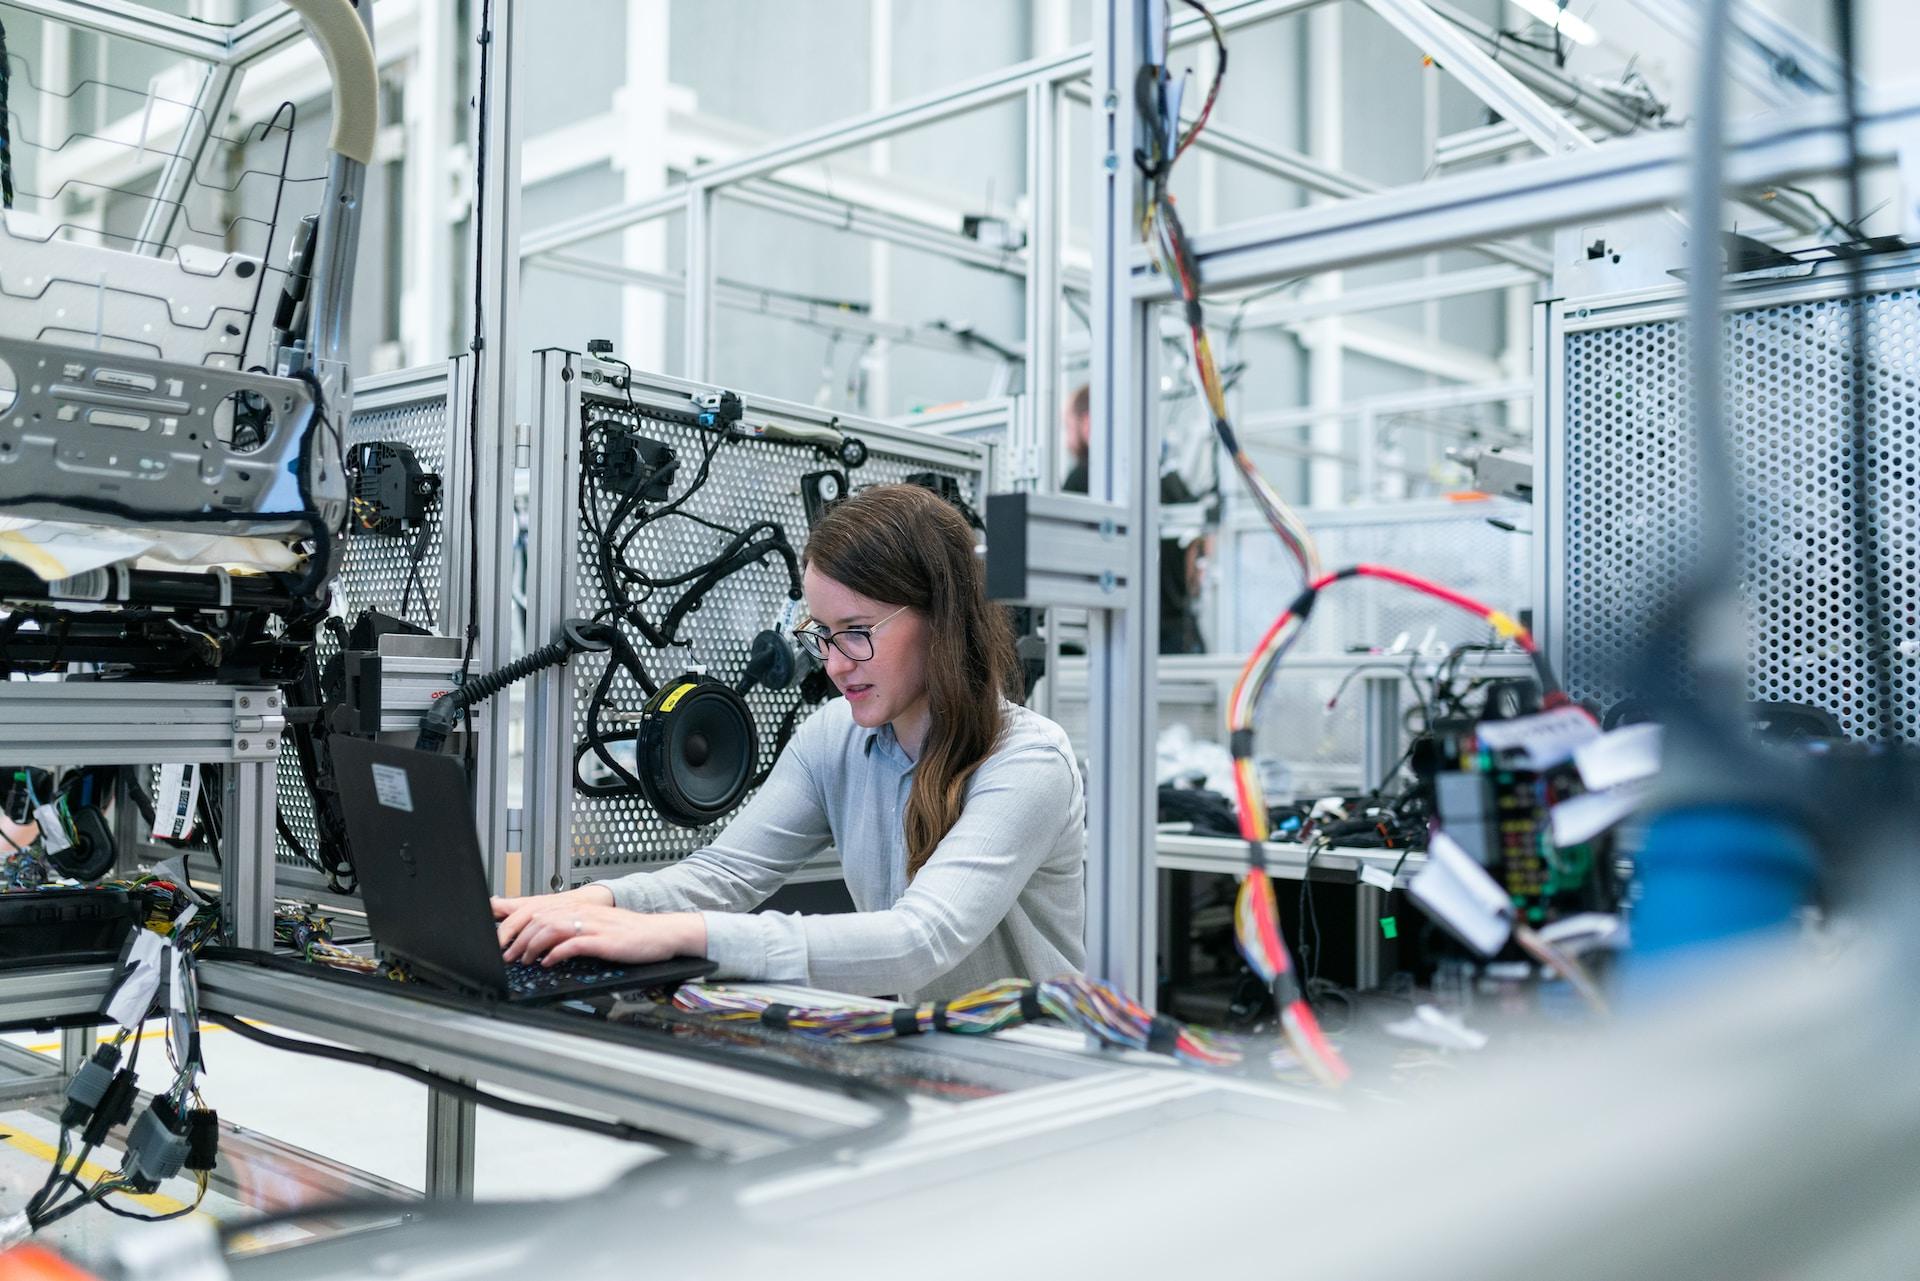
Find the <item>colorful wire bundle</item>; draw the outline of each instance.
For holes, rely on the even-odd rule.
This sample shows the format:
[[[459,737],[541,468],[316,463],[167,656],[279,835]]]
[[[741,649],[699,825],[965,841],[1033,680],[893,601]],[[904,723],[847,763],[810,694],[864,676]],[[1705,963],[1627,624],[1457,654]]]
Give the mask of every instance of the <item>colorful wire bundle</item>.
[[[1269,838],[1268,811],[1253,756],[1253,729],[1259,703],[1282,659],[1298,638],[1321,591],[1334,583],[1356,578],[1369,578],[1397,584],[1459,608],[1484,620],[1502,639],[1512,641],[1533,659],[1549,706],[1566,701],[1528,630],[1512,616],[1422,577],[1387,567],[1363,564],[1316,577],[1271,625],[1241,671],[1229,698],[1227,724],[1242,837],[1249,843],[1249,870],[1236,903],[1236,933],[1241,951],[1255,971],[1274,986],[1288,1040],[1303,1063],[1320,1078],[1333,1083],[1347,1078],[1347,1068],[1321,1035],[1305,996],[1292,973],[1287,949],[1279,929],[1277,908],[1262,845]]]
[[[1208,94],[1194,123],[1182,133],[1178,116],[1179,95],[1165,66],[1139,81],[1139,109],[1149,125],[1145,144],[1137,159],[1148,186],[1141,230],[1144,238],[1157,244],[1163,270],[1176,283],[1189,331],[1196,375],[1218,440],[1240,474],[1257,508],[1300,567],[1304,582],[1310,582],[1322,573],[1316,546],[1303,520],[1276,492],[1241,445],[1231,425],[1225,391],[1204,322],[1197,269],[1169,186],[1173,165],[1203,131],[1219,94],[1228,59],[1223,31],[1207,7],[1198,0],[1182,0],[1208,23],[1216,51],[1216,63]]]
[[[1215,1068],[1231,1067],[1241,1062],[1245,1055],[1233,1039],[1184,1024],[1149,1011],[1117,988],[1081,976],[1070,975],[1043,982],[1036,987],[1040,1004],[1059,1021],[1087,1032],[1109,1044],[1137,1050],[1169,1054],[1183,1062]]]
[[[1152,1013],[1122,992],[1096,980],[1072,974],[1037,984],[1009,979],[949,1000],[889,1009],[789,1006],[718,984],[684,984],[674,995],[675,1008],[721,1021],[752,1021],[811,1039],[862,1043],[932,1032],[985,1035],[1049,1016],[1117,1047],[1166,1054],[1193,1065],[1218,1068],[1239,1065],[1245,1054],[1234,1040]]]

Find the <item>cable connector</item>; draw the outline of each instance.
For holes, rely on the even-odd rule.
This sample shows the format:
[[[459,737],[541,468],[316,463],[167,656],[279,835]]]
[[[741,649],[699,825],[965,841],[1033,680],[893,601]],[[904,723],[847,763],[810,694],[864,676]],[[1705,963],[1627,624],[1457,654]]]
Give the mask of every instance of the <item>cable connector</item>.
[[[190,1144],[190,1126],[188,1120],[180,1116],[165,1095],[155,1097],[128,1134],[124,1167],[129,1188],[138,1193],[152,1193],[164,1180],[179,1174],[188,1155]]]
[[[111,1043],[101,1043],[70,1081],[65,1092],[66,1101],[60,1120],[62,1129],[70,1129],[83,1123],[91,1118],[111,1084],[121,1056],[119,1048]]]
[[[82,1142],[87,1146],[96,1146],[104,1141],[110,1131],[130,1118],[138,1095],[137,1075],[131,1068],[121,1068],[113,1077],[82,1134]]]
[[[730,429],[742,419],[744,412],[744,406],[738,395],[731,391],[722,390],[718,392],[703,393],[692,397],[702,410],[697,416],[698,425],[707,428]]]
[[[215,1167],[219,1138],[218,1114],[210,1108],[193,1108],[186,1114],[188,1145],[183,1168],[194,1171],[210,1171]]]

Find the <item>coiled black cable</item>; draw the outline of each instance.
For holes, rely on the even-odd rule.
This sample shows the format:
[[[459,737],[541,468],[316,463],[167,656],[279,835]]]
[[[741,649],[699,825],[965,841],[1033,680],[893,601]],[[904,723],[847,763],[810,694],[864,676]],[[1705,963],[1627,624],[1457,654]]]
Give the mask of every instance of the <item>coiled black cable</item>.
[[[10,62],[4,24],[0,22],[0,208],[12,209],[15,195],[9,116]]]

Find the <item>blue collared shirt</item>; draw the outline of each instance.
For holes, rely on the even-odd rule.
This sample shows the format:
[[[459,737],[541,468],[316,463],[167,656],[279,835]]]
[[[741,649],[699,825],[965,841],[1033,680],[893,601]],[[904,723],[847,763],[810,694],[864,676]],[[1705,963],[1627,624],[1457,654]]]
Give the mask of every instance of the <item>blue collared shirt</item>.
[[[969,779],[960,817],[910,884],[903,821],[916,767],[887,725],[872,731],[854,723],[847,702],[836,699],[816,711],[795,733],[766,782],[715,841],[669,867],[606,881],[620,907],[646,911],[703,911],[717,977],[793,982],[854,994],[898,994],[905,1000],[943,999],[1007,978],[1045,979],[1080,970],[1084,963],[1085,800],[1083,783],[1064,730],[1029,709],[1004,702],[1006,725],[998,745]],[[747,912],[828,847],[836,848],[857,913],[823,915]]]

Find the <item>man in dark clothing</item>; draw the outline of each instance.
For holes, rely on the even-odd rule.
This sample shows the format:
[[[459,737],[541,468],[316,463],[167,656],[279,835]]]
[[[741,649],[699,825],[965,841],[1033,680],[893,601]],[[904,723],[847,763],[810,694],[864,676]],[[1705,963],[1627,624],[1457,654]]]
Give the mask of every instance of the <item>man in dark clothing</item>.
[[[1194,611],[1203,538],[1185,547],[1176,539],[1160,539],[1160,592],[1159,653],[1166,654],[1204,654],[1205,646]],[[1083,384],[1070,399],[1065,413],[1064,440],[1073,465],[1061,486],[1062,492],[1087,494],[1090,421],[1090,389]],[[1164,505],[1192,503],[1198,499],[1179,476],[1163,473],[1160,478],[1160,502]]]

